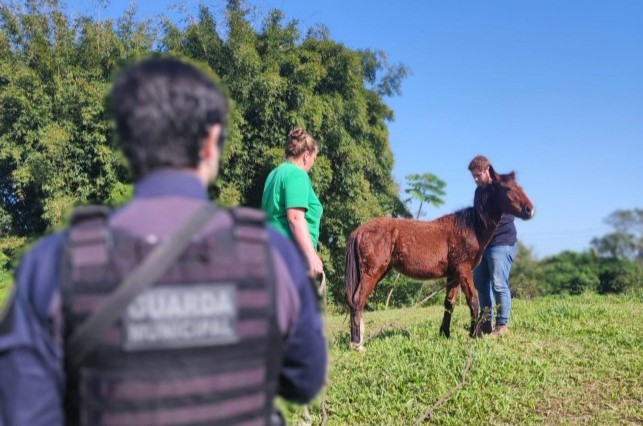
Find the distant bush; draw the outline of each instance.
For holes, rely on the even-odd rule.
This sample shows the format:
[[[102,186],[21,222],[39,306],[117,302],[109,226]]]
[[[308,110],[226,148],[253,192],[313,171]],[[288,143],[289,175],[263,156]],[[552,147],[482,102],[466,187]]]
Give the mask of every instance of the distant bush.
[[[528,247],[520,242],[518,242],[518,247],[514,262],[512,266],[510,277],[510,288],[512,297],[523,299],[531,299],[545,294],[545,288],[543,287],[542,272],[542,268],[539,262],[535,259],[532,248]]]
[[[599,284],[599,280],[596,274],[592,270],[586,269],[585,270],[581,270],[574,274],[570,277],[568,277],[567,286],[563,287],[563,291],[567,291],[571,295],[579,295],[587,291],[596,291]]]
[[[513,298],[524,299],[532,299],[536,297],[543,296],[545,293],[541,280],[536,277],[523,273],[518,274],[511,274],[510,281],[510,289]]]
[[[599,285],[598,292],[602,294],[611,293],[630,293],[642,289],[643,285],[642,281],[643,275],[640,265],[634,262],[615,259],[604,259],[599,266]]]
[[[580,253],[565,251],[558,255],[542,260],[544,288],[546,294],[566,294],[577,295],[589,290],[593,291],[597,291],[599,286],[599,281],[596,269],[596,259],[588,253]]]

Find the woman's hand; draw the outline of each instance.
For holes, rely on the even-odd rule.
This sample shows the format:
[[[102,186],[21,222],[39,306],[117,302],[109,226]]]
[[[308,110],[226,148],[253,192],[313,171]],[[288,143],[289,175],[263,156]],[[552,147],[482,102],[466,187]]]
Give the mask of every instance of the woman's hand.
[[[316,277],[322,274],[323,272],[323,263],[317,253],[313,253],[312,257],[308,259],[308,261],[310,269],[310,274],[312,277]]]

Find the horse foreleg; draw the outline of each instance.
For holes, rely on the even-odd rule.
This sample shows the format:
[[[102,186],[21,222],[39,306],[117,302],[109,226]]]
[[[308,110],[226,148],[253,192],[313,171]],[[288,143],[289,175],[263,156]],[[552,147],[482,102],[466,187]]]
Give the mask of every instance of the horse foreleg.
[[[440,327],[440,335],[449,338],[450,336],[450,330],[451,320],[456,298],[458,294],[458,280],[451,277],[449,277],[447,287],[445,300],[444,305],[445,309],[441,326]]]
[[[478,315],[480,307],[477,291],[475,287],[471,271],[468,271],[462,278],[460,284],[465,295],[470,312],[471,317],[470,334],[471,337],[481,337],[482,335],[478,319]]]

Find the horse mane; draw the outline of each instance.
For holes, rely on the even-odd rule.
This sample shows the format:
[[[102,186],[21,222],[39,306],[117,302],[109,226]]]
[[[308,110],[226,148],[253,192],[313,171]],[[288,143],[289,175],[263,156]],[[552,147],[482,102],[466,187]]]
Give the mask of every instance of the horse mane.
[[[485,187],[480,187],[476,189],[474,199],[474,206],[459,210],[454,213],[456,226],[461,230],[479,230],[480,228],[489,229],[497,225],[493,221],[488,210],[493,194],[493,186],[490,185]]]
[[[455,216],[455,222],[457,229],[462,230],[475,230],[478,225],[480,224],[480,220],[476,212],[474,207],[469,207],[457,211],[452,214]]]

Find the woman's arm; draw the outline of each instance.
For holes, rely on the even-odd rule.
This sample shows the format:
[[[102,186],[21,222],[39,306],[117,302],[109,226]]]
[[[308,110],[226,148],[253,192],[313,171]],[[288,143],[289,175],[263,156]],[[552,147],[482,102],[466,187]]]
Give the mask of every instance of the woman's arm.
[[[323,272],[323,265],[313,245],[305,217],[305,209],[301,208],[287,208],[287,219],[296,243],[302,251],[309,264],[310,271],[313,276],[317,276]]]

